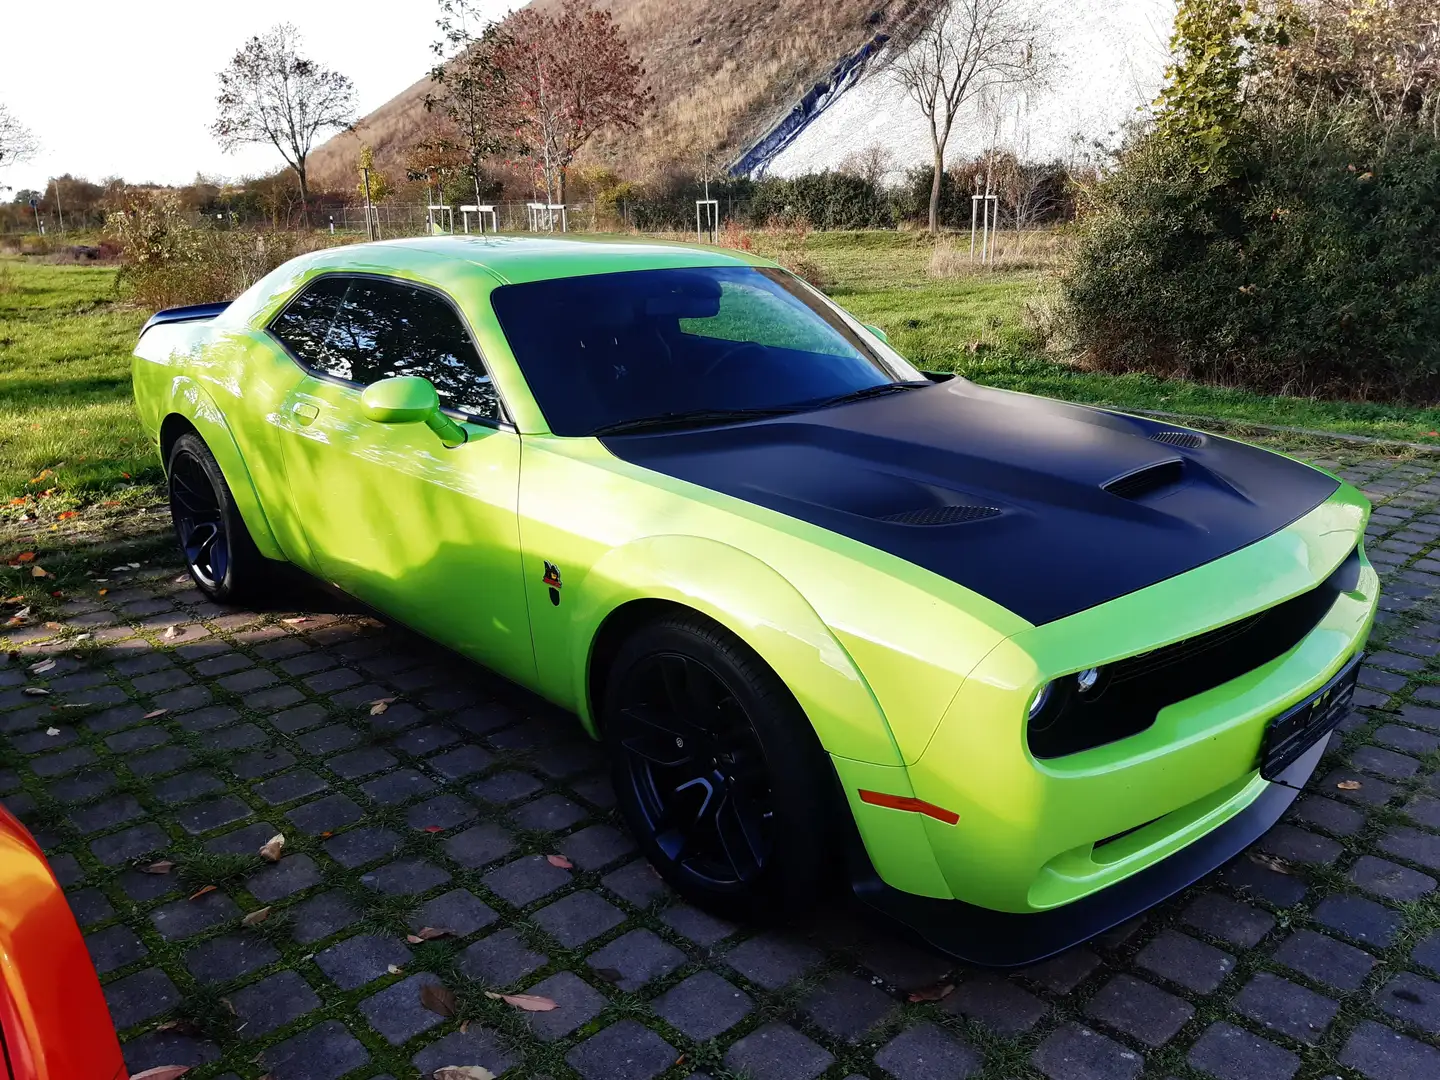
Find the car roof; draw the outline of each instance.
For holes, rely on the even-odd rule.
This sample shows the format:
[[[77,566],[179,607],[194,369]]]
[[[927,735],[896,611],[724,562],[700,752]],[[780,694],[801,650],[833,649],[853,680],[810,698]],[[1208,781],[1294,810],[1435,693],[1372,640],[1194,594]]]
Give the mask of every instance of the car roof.
[[[639,270],[695,267],[773,265],[768,261],[737,250],[709,248],[700,245],[620,237],[532,236],[502,236],[493,235],[431,236],[328,248],[314,260],[323,265],[340,267],[356,261],[385,263],[387,251],[395,261],[411,265],[427,262],[446,263],[461,262],[482,267],[504,282],[515,283],[565,277]]]

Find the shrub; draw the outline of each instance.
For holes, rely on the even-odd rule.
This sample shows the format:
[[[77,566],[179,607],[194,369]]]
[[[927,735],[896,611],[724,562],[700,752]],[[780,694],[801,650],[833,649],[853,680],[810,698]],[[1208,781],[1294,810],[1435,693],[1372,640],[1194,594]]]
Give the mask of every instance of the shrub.
[[[1230,146],[1227,168],[1196,169],[1184,146],[1148,134],[1126,153],[1119,168],[1090,191],[1076,251],[1063,279],[1063,323],[1091,367],[1192,378],[1290,394],[1434,401],[1440,394],[1440,139],[1414,128],[1381,139],[1370,124],[1334,115],[1256,124]]]
[[[750,199],[749,216],[752,221],[802,220],[819,229],[893,228],[894,217],[891,205],[879,188],[868,179],[848,173],[827,171],[788,178],[771,178],[757,182]]]

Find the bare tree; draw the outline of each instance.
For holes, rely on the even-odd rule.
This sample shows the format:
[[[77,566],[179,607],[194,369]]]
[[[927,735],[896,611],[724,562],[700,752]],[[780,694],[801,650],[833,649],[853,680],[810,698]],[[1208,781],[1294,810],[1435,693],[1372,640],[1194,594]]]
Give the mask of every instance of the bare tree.
[[[243,144],[271,143],[297,177],[303,218],[308,225],[308,189],[306,161],[317,135],[324,130],[349,128],[355,117],[355,95],[351,79],[301,56],[299,30],[285,22],[249,40],[219,74],[220,92],[217,98],[217,116],[210,129],[226,153]]]
[[[482,160],[504,149],[508,141],[504,73],[496,62],[497,31],[493,23],[488,23],[468,0],[441,0],[437,24],[441,37],[432,47],[438,61],[430,74],[433,88],[424,99],[425,110],[439,113],[450,123],[438,137],[440,149],[457,151],[465,157],[476,204],[482,203]]]
[[[894,167],[894,156],[889,148],[880,143],[873,143],[847,155],[839,164],[837,171],[863,180],[877,191],[881,190]]]
[[[889,63],[891,75],[919,105],[929,121],[933,155],[933,173],[928,222],[931,233],[939,230],[939,208],[946,149],[958,113],[978,95],[1043,82],[1054,62],[1044,24],[1035,4],[1024,0],[923,0],[903,42],[905,46]]]
[[[4,169],[12,165],[25,162],[33,158],[39,149],[39,141],[34,135],[4,104],[0,102],[0,169]]]

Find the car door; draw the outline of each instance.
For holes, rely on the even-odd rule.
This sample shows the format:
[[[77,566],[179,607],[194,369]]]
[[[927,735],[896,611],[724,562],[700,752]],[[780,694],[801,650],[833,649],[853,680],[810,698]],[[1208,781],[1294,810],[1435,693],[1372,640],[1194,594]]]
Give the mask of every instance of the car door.
[[[517,517],[520,438],[505,419],[496,391],[458,307],[438,290],[393,278],[336,274],[317,277],[271,323],[270,330],[306,372],[283,404],[284,461],[291,498],[310,545],[317,572],[346,591],[408,625],[522,682],[533,682],[534,660],[523,588]],[[366,385],[399,374],[426,377],[435,386],[444,410],[465,427],[468,442],[450,449],[424,424],[382,424],[366,418],[359,401]]]

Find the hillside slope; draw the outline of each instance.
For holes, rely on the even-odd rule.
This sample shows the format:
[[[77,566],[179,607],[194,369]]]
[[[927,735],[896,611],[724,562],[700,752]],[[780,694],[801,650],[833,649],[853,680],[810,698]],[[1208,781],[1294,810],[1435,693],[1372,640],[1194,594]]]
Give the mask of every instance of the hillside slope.
[[[884,33],[915,4],[910,0],[627,0],[601,0],[613,13],[634,54],[642,58],[657,105],[635,133],[601,133],[585,155],[590,160],[624,162],[626,174],[636,175],[710,150],[732,153],[760,134],[841,58],[878,33]],[[411,87],[361,120],[354,132],[339,134],[314,151],[308,167],[316,186],[351,187],[361,141],[372,145],[377,166],[399,175],[404,154],[431,122],[422,105],[430,80],[423,75]],[[562,0],[533,0],[542,9],[558,8]]]

